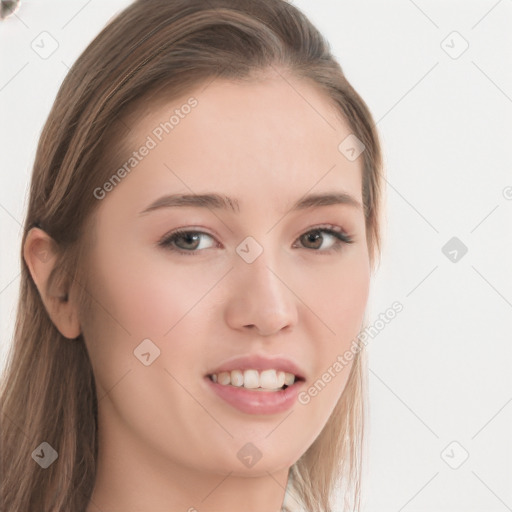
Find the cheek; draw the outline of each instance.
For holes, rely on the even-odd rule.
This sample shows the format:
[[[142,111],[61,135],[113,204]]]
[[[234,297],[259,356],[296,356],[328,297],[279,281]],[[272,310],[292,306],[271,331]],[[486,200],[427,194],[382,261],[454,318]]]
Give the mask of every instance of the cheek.
[[[87,325],[83,325],[83,330],[100,393],[111,388],[127,371],[140,371],[141,363],[133,353],[144,339],[150,339],[161,351],[161,357],[157,365],[167,364],[166,355],[171,339],[174,352],[179,362],[173,359],[179,368],[188,356],[186,350],[179,350],[187,345],[187,340],[183,335],[183,329],[188,328],[189,335],[195,329],[200,330],[200,323],[190,324],[190,318],[198,307],[198,303],[219,278],[211,271],[206,275],[198,267],[193,274],[179,271],[163,257],[163,265],[138,252],[126,250],[123,254],[105,249],[95,257],[96,264],[86,286],[92,297],[92,313]]]
[[[337,292],[332,299],[332,303],[336,310],[332,312],[334,318],[336,319],[334,329],[345,341],[347,336],[351,338],[357,335],[361,328],[364,314],[368,300],[370,281],[370,276],[369,269],[363,264],[351,266],[345,273],[340,281]]]
[[[352,251],[340,264],[322,269],[322,275],[317,277],[317,282],[321,284],[314,287],[315,291],[314,302],[318,316],[322,318],[329,327],[327,340],[331,334],[331,341],[328,346],[340,349],[359,333],[362,323],[368,299],[371,274],[367,255],[362,251]]]
[[[110,324],[125,335],[129,332],[133,342],[147,338],[162,339],[194,307],[215,283],[218,279],[217,273],[204,266],[195,266],[193,272],[181,269],[164,257],[156,258],[149,252],[119,254],[115,261],[105,257],[97,270],[94,289],[99,298],[103,308],[99,308],[101,316]]]
[[[324,268],[322,276],[317,275],[318,283],[315,287],[315,296],[309,305],[328,328],[316,322],[318,332],[322,330],[324,334],[315,336],[315,363],[314,376],[299,401],[306,409],[309,415],[318,419],[318,434],[329,418],[346,386],[355,359],[353,347],[357,347],[357,337],[361,330],[368,299],[371,273],[367,257],[364,252],[354,252],[335,268]]]

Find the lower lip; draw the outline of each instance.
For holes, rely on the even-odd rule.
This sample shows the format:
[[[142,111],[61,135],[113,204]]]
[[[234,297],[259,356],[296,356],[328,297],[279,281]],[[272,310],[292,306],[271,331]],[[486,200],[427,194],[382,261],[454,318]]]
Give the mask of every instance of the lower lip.
[[[237,387],[229,385],[223,385],[213,382],[209,377],[205,377],[208,384],[215,393],[229,404],[242,412],[249,414],[275,414],[280,413],[289,409],[296,403],[299,391],[305,381],[297,381],[292,385],[283,390],[277,391],[252,391],[242,387]]]

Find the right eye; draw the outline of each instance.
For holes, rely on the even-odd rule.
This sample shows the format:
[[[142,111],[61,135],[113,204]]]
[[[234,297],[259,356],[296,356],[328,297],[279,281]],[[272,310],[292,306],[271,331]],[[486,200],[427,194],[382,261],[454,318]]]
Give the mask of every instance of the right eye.
[[[212,245],[205,247],[205,244],[201,244],[201,237],[208,237],[213,240],[213,237],[205,232],[189,230],[177,230],[166,236],[159,242],[158,245],[170,250],[189,255],[194,255],[201,249],[206,249],[212,247]]]

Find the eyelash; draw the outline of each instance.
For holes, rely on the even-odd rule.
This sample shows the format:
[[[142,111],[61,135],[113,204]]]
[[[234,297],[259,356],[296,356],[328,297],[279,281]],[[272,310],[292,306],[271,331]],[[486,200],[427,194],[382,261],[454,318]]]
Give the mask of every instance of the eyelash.
[[[336,239],[334,247],[327,250],[321,250],[306,248],[312,251],[324,254],[329,254],[340,251],[343,247],[343,245],[353,243],[354,239],[336,226],[329,225],[327,226],[321,226],[308,230],[298,237],[298,239],[311,233],[326,233],[335,237]],[[195,256],[203,250],[185,250],[177,248],[172,245],[180,236],[194,234],[206,235],[212,238],[215,238],[208,233],[195,230],[179,229],[163,237],[158,243],[158,245],[166,249],[189,256]]]

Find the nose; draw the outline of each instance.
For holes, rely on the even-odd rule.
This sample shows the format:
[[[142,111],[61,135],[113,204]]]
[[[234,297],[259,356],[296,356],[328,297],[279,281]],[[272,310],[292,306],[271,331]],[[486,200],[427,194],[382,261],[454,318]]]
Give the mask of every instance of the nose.
[[[276,271],[277,265],[266,256],[266,252],[264,251],[253,263],[247,263],[242,260],[237,261],[235,268],[231,275],[231,286],[225,309],[225,320],[232,329],[257,332],[260,336],[270,336],[284,330],[291,330],[298,322],[298,298],[293,292],[293,285],[287,282],[286,276],[280,271]]]

